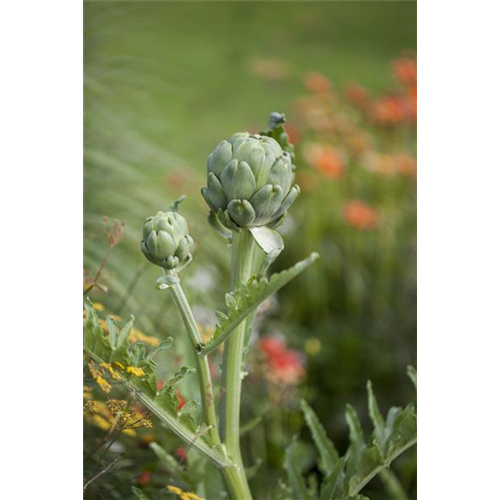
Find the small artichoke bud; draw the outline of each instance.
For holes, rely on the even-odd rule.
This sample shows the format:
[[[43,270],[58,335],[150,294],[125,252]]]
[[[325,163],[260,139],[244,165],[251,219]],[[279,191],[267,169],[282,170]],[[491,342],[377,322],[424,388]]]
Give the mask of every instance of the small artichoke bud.
[[[209,156],[207,162],[207,187],[202,188],[202,195],[212,211],[223,225],[232,230],[270,225],[276,223],[285,213],[300,193],[299,187],[293,184],[294,176],[292,160],[289,152],[283,150],[279,143],[272,137],[244,132],[235,134],[227,141],[222,141]]]
[[[156,215],[146,219],[143,228],[143,239],[141,243],[141,250],[149,261],[167,270],[178,270],[187,264],[192,258],[190,251],[193,245],[193,240],[188,233],[188,225],[186,219],[178,213],[170,211],[166,212],[159,211]]]

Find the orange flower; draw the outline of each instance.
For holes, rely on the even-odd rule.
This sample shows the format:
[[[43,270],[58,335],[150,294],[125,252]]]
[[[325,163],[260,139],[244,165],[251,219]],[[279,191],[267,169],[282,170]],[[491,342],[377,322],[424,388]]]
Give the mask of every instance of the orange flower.
[[[339,152],[335,150],[332,146],[326,145],[326,146],[319,144],[310,144],[304,148],[304,155],[307,161],[322,174],[326,177],[332,179],[340,178],[344,174],[345,167],[343,159]]]
[[[356,130],[348,135],[345,140],[346,146],[355,154],[360,154],[368,150],[373,141],[371,136],[368,133]]]
[[[310,72],[305,75],[304,79],[304,83],[308,91],[315,93],[325,93],[330,92],[332,88],[330,80],[322,74],[317,72]]]
[[[346,87],[344,91],[347,99],[352,103],[358,106],[362,107],[367,104],[369,98],[369,94],[367,90],[359,84],[355,83],[349,83]]]
[[[416,87],[417,83],[417,63],[415,59],[408,57],[403,57],[395,60],[392,64],[392,69],[394,74],[399,81],[404,85],[410,87]]]
[[[372,102],[370,109],[370,115],[372,120],[379,125],[395,125],[401,122],[405,116],[405,109],[404,102],[402,99],[395,96],[386,96]]]
[[[407,154],[403,153],[394,154],[394,159],[396,171],[401,174],[410,177],[415,178],[417,174],[417,163],[416,159]]]
[[[377,212],[367,204],[365,202],[358,200],[352,200],[344,205],[344,217],[347,223],[353,227],[364,230],[377,228],[379,217]]]

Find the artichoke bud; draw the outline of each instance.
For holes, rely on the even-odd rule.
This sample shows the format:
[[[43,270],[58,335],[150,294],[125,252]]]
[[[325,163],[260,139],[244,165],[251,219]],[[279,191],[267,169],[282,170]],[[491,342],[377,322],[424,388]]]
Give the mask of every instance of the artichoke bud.
[[[230,230],[271,225],[283,216],[300,192],[299,186],[293,185],[294,169],[290,152],[284,151],[276,140],[268,136],[244,132],[235,134],[227,141],[222,141],[209,156],[207,162],[207,186],[202,189],[202,195],[212,211],[211,218],[216,217],[221,224]]]
[[[188,225],[186,219],[178,213],[170,211],[166,212],[159,211],[156,215],[148,218],[145,222],[143,228],[143,239],[141,243],[141,250],[149,261],[167,270],[179,270],[187,264],[192,258],[190,251],[193,245],[193,240],[188,233]]]

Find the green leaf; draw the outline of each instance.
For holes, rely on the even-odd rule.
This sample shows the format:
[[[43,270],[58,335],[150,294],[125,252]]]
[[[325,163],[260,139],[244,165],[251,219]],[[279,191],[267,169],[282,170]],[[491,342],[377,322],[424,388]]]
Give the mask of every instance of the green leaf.
[[[374,433],[375,441],[379,448],[381,453],[383,454],[385,450],[385,443],[386,439],[385,432],[385,422],[380,412],[377,401],[374,394],[371,381],[368,381],[367,385],[369,414],[372,422],[374,425]]]
[[[294,145],[289,141],[289,137],[285,130],[284,125],[286,122],[286,118],[283,113],[273,112],[269,117],[268,126],[265,130],[261,131],[261,135],[265,135],[273,138],[279,143],[283,150],[289,152],[293,163],[295,162],[295,158]]]
[[[417,390],[417,373],[416,369],[412,366],[411,365],[407,367],[407,373],[415,387],[415,390]]]
[[[368,383],[368,404],[370,417],[374,426],[374,430],[370,438],[365,440],[365,435],[355,409],[351,405],[347,405],[346,412],[346,418],[350,431],[350,445],[345,456],[337,459],[331,472],[325,473],[321,487],[319,500],[362,500],[367,498],[359,493],[376,475],[383,471],[387,471],[393,460],[399,456],[415,444],[417,440],[416,411],[416,402],[411,403],[404,408],[394,407],[390,409],[385,421],[380,412],[370,383]],[[323,449],[322,462],[327,463],[325,456],[324,430],[312,411],[308,412],[306,403],[302,403],[302,409],[307,416],[306,420],[318,449]],[[293,475],[298,473],[291,456],[287,456],[287,468],[292,472],[288,474],[295,482],[294,491],[298,491],[302,486],[307,489],[304,480],[300,481]],[[385,478],[390,475],[389,471],[383,474]],[[288,454],[294,451],[289,449]]]
[[[284,243],[283,239],[280,234],[276,231],[265,226],[257,226],[249,229],[254,239],[262,250],[267,254],[272,253],[278,252],[278,254],[282,251],[284,247]]]
[[[166,467],[171,474],[175,473],[179,465],[176,459],[171,455],[162,447],[157,442],[152,442],[149,446],[153,451],[159,459],[162,464]]]
[[[174,341],[172,337],[168,337],[168,338],[160,342],[161,343],[149,351],[147,358],[147,359],[151,359],[155,356],[160,352],[168,349],[173,345]]]
[[[109,344],[109,340],[104,336],[104,331],[100,325],[98,316],[89,298],[87,299],[84,306],[86,311],[86,315],[84,323],[83,340],[84,349],[90,350],[106,360],[111,352],[111,348]]]
[[[350,478],[348,483],[349,487],[349,495],[352,496],[358,493],[379,471],[383,466],[384,463],[379,450],[378,446],[374,445],[369,447],[365,447],[361,452],[361,454],[356,466],[355,472]]]
[[[116,349],[112,350],[108,339],[99,323],[99,319],[89,299],[85,305],[87,311],[84,323],[84,352],[98,364],[111,363],[113,355],[122,351],[122,347],[126,348],[123,361],[124,369],[116,372],[121,382],[145,407],[182,440],[210,460],[218,467],[228,467],[233,465],[231,461],[221,453],[219,449],[211,446],[203,435],[198,433],[195,422],[191,414],[178,415],[178,404],[175,387],[178,382],[195,370],[184,366],[166,385],[167,389],[157,394],[156,387],[156,375],[153,362],[148,360],[149,355],[143,343],[137,343],[132,346],[128,345],[128,337],[131,329],[133,319],[121,330],[116,338]],[[132,367],[136,368],[140,366],[145,374],[137,376],[126,369]],[[127,342],[126,346],[121,346],[122,342]]]
[[[297,444],[296,440],[285,450],[285,467],[289,481],[293,491],[295,500],[314,500],[307,487],[301,471],[296,462],[295,457],[295,451]]]
[[[331,500],[334,496],[336,490],[341,479],[343,479],[343,475],[344,463],[343,459],[339,459],[336,463],[332,471],[325,478],[321,486],[320,496],[320,500]]]
[[[323,464],[323,469],[327,476],[332,473],[339,458],[338,453],[332,441],[327,437],[326,432],[316,415],[312,409],[305,400],[301,400],[301,408],[304,414],[305,419],[321,457]]]
[[[150,500],[150,497],[143,493],[142,490],[134,486],[132,486],[132,491],[136,497],[140,500]]]
[[[299,262],[289,269],[273,275],[268,279],[264,277],[260,279],[253,278],[246,284],[242,285],[231,294],[234,300],[226,301],[228,308],[228,314],[219,318],[220,322],[217,326],[213,337],[207,344],[200,346],[200,354],[206,355],[218,348],[218,346],[224,342],[243,320],[251,313],[265,300],[272,295],[303,271],[319,257],[318,253],[313,253],[310,257]]]
[[[186,377],[196,372],[196,369],[192,367],[184,366],[180,369],[180,370],[176,372],[172,378],[168,380],[165,384],[166,387],[173,387],[175,386]]]
[[[346,407],[346,420],[348,424],[350,431],[349,437],[351,443],[348,451],[349,455],[359,457],[361,449],[364,444],[364,434],[356,411],[349,403]]]

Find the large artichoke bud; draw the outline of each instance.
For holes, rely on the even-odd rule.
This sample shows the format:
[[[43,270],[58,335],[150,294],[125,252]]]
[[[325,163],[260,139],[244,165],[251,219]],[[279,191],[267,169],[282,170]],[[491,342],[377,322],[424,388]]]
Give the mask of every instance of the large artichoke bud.
[[[244,132],[235,134],[227,141],[222,141],[209,156],[207,162],[207,187],[202,188],[202,194],[212,211],[227,228],[233,230],[269,225],[279,220],[295,200],[300,192],[299,186],[292,184],[294,177],[292,161],[289,153],[284,151],[278,142],[271,137]]]
[[[190,251],[194,241],[188,233],[188,225],[186,219],[178,213],[170,211],[166,212],[159,211],[156,215],[146,219],[143,228],[143,239],[141,243],[141,250],[149,261],[167,270],[179,269],[188,263],[192,258]]]

